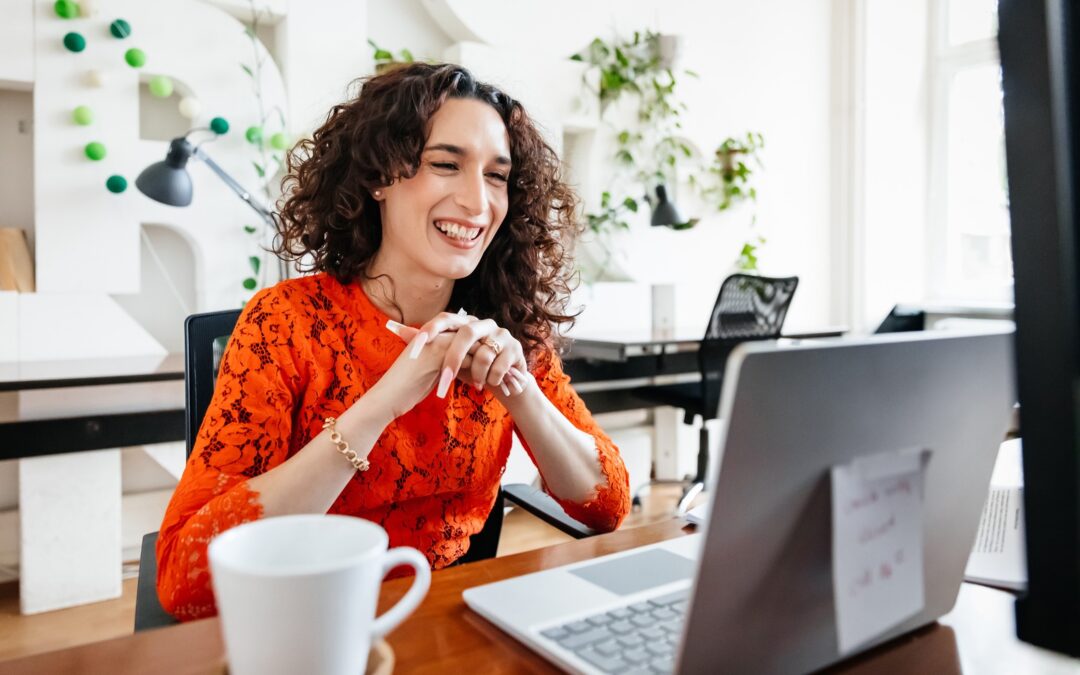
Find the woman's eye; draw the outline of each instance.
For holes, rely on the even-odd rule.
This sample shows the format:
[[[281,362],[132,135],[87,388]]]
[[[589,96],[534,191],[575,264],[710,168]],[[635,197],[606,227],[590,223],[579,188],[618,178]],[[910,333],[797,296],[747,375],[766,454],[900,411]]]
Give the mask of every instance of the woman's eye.
[[[489,177],[504,183],[508,182],[508,176],[497,172],[493,172],[488,174]]]
[[[457,169],[457,165],[453,163],[441,162],[433,162],[432,165],[435,168],[443,170],[453,170]]]

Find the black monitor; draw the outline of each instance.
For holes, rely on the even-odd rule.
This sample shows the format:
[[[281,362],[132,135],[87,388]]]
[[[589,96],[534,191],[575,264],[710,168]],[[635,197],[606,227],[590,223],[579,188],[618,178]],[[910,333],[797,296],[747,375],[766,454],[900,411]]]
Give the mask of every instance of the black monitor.
[[[1003,77],[1006,143],[1014,266],[1017,375],[1023,445],[1029,590],[1016,604],[1017,633],[1022,640],[1067,654],[1080,655],[1080,354],[1080,307],[1078,233],[1080,161],[1080,33],[1080,7],[1072,0],[999,0],[999,40]]]

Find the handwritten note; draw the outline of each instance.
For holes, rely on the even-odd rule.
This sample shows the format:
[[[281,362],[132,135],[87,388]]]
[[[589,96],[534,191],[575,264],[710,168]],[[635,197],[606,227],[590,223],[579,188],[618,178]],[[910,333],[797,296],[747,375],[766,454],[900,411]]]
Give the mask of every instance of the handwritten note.
[[[839,652],[846,654],[919,612],[924,606],[922,493],[924,469],[930,451],[917,449],[891,452],[861,458],[832,468],[832,536],[834,597]]]

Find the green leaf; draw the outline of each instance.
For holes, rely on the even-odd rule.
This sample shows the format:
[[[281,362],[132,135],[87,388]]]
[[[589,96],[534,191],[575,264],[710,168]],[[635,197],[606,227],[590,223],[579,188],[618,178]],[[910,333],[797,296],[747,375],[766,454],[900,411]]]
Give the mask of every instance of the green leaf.
[[[256,233],[257,229],[253,226],[247,225],[245,225],[243,229],[248,234],[252,234]]]
[[[638,204],[636,200],[630,197],[626,197],[623,201],[623,206],[635,213],[638,212]]]
[[[261,178],[265,177],[266,171],[261,165],[256,162],[252,161],[252,164],[255,169],[257,174]]]
[[[244,279],[242,283],[243,287],[247,290],[253,290],[257,287],[257,283],[256,279],[250,277],[245,279]]]
[[[584,61],[582,55],[578,54],[574,54],[570,56],[570,60],[580,62]]]
[[[411,51],[403,48],[399,53],[403,62],[408,63],[413,63],[415,59]]]
[[[379,61],[389,62],[393,61],[393,57],[392,53],[386,50],[382,49],[376,49],[374,55],[374,60]]]
[[[629,131],[624,130],[618,134],[617,139],[619,144],[623,144],[624,145],[628,143],[630,139],[630,135]]]
[[[261,264],[261,260],[256,256],[251,256],[247,259],[255,275],[259,274]]]
[[[601,204],[602,208],[608,208],[610,204],[611,197],[611,193],[607,191],[604,191],[601,196]]]
[[[367,38],[367,42],[374,50],[378,50],[379,48],[377,44],[371,38]]]
[[[250,77],[254,78],[254,74],[251,68],[245,64],[240,64],[241,67],[246,74]]]

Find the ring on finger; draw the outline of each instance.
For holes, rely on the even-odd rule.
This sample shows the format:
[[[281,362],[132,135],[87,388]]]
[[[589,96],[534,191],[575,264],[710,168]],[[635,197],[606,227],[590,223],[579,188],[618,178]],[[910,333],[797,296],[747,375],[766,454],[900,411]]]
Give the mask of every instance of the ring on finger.
[[[491,349],[494,353],[496,357],[500,354],[502,349],[501,345],[491,337],[487,336],[479,340],[479,343]]]

